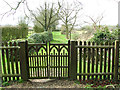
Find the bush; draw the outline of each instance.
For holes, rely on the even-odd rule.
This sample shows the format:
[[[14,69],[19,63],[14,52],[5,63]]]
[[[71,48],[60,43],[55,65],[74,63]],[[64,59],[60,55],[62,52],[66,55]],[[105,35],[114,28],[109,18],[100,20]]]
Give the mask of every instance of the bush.
[[[105,42],[110,42],[111,43],[115,41],[116,37],[109,31],[108,27],[106,27],[102,30],[97,30],[94,34],[93,38],[90,39],[90,41],[93,41],[99,44],[103,44]]]
[[[25,26],[26,27],[22,26],[15,26],[17,27],[9,26],[3,26],[5,27],[0,27],[0,30],[2,30],[2,40],[3,42],[8,41],[13,39],[17,39],[26,38],[28,34],[28,28]]]
[[[44,28],[38,27],[40,26],[35,25],[33,28],[34,32],[39,33],[44,32]]]
[[[80,35],[78,33],[74,33],[76,34],[73,34],[72,39],[76,41],[77,40],[79,39]]]
[[[112,34],[117,41],[118,38],[118,29],[114,29],[111,34]]]
[[[44,42],[53,40],[53,36],[51,32],[48,32],[46,31],[42,33],[35,33],[31,35],[28,39],[28,42],[31,43],[43,43]]]

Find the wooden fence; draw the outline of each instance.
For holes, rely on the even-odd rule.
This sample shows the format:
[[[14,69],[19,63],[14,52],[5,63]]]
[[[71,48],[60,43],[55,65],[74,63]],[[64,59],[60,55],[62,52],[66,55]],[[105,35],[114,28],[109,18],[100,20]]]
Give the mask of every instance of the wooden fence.
[[[15,41],[12,45],[12,42],[11,42],[9,43],[2,44],[2,47],[0,48],[1,50],[1,62],[0,62],[2,70],[2,76],[1,74],[2,78],[2,82],[3,81],[18,80],[21,79],[20,65],[19,54],[18,56],[19,52],[18,54],[20,47],[18,46],[17,45]]]
[[[118,80],[118,70],[119,54],[119,43],[120,42],[116,41],[114,46],[114,43],[110,44],[111,43],[106,43],[102,45],[99,45],[93,42],[92,43],[90,42],[82,42],[80,41],[79,43],[75,41],[71,41],[71,61],[72,65],[71,70],[71,74],[70,74],[73,79],[83,80],[96,79],[94,80],[99,79],[113,79]]]
[[[85,42],[69,41],[68,44],[50,44],[52,43],[46,44],[48,43],[42,44],[30,44],[26,41],[27,42],[20,42],[18,45],[16,42],[12,43],[10,41],[9,45],[8,43],[3,44],[1,48],[1,53],[2,77],[3,81],[18,80],[22,78],[24,80],[39,78],[55,78],[53,79],[59,78],[57,79],[65,78],[72,79],[76,80],[76,79],[80,80],[101,79],[109,79],[119,80],[118,76],[120,75],[118,64],[119,62],[119,41],[115,41],[115,43],[107,43],[100,45],[97,44],[93,42]]]

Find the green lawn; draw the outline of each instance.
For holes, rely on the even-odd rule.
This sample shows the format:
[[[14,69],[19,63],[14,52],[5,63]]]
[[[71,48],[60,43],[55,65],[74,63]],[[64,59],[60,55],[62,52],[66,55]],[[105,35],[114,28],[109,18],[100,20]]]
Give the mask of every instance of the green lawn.
[[[66,35],[61,34],[61,32],[54,31],[53,33],[52,31],[53,35],[53,41],[52,39],[51,43],[68,43],[68,40],[66,39]]]

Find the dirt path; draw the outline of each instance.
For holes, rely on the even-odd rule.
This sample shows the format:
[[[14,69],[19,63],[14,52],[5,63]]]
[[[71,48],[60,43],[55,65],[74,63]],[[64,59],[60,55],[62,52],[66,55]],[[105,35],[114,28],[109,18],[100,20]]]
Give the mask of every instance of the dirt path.
[[[17,82],[12,83],[12,85],[5,87],[8,88],[17,88],[15,87],[20,88],[83,88],[86,86],[82,84],[78,84],[73,81],[67,80],[54,80],[48,81],[50,80],[46,81],[42,80],[43,81],[39,80],[34,80],[30,81],[21,83],[17,83]]]

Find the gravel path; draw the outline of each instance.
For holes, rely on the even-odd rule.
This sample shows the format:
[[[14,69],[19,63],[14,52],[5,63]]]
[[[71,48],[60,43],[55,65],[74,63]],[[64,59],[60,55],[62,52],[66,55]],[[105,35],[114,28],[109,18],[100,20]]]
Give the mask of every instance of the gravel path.
[[[36,80],[32,81],[30,81],[21,83],[17,83],[17,82],[12,83],[12,85],[6,87],[9,88],[17,88],[15,87],[20,88],[83,88],[86,86],[82,84],[78,84],[73,81],[67,80],[59,80],[45,81],[45,83],[43,79],[43,81],[39,80],[34,81]]]

